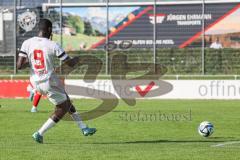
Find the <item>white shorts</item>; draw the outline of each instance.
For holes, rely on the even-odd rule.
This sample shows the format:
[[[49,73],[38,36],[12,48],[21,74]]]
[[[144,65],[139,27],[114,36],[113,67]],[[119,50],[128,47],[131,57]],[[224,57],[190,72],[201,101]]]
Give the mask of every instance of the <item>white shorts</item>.
[[[30,80],[33,86],[36,90],[37,91],[43,95],[46,95],[48,97],[49,101],[55,105],[58,105],[62,103],[68,99],[68,97],[65,91],[63,83],[60,80],[57,76],[53,75],[48,80],[40,82],[34,82],[31,78]]]

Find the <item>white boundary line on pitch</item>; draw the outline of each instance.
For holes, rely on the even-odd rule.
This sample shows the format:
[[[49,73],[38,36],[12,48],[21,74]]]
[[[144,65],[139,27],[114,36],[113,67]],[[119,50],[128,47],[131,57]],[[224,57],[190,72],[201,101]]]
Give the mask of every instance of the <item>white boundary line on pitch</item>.
[[[211,147],[223,147],[227,145],[240,144],[240,141],[232,141],[233,142],[218,143],[220,144],[211,145]]]

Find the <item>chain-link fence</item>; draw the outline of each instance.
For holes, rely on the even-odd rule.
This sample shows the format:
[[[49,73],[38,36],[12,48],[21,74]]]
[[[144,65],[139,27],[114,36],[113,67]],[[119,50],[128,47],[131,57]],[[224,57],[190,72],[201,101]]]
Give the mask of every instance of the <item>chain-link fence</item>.
[[[102,60],[103,64],[101,74],[109,74],[114,67],[112,67],[112,59],[114,55],[126,55],[129,63],[152,63],[165,65],[168,69],[168,75],[238,75],[240,70],[238,61],[240,44],[240,24],[239,20],[240,12],[240,2],[236,0],[226,1],[217,0],[215,1],[206,1],[160,0],[126,0],[122,1],[116,0],[98,0],[92,1],[80,0],[34,0],[30,1],[24,0],[0,0],[0,74],[28,74],[28,70],[22,71],[17,71],[16,66],[17,52],[20,48],[23,41],[29,38],[37,35],[37,24],[41,18],[49,18],[53,23],[53,40],[58,42],[71,55],[92,55]],[[71,74],[79,75],[84,74],[86,67],[81,66]],[[60,62],[56,59],[56,64],[60,66]]]

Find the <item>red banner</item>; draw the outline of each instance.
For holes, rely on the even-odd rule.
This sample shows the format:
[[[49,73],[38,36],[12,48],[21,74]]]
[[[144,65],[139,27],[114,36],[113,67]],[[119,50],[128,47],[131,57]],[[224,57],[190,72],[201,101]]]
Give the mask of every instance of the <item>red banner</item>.
[[[27,87],[29,84],[29,80],[0,80],[0,98],[26,98],[30,95],[29,94],[27,91]]]

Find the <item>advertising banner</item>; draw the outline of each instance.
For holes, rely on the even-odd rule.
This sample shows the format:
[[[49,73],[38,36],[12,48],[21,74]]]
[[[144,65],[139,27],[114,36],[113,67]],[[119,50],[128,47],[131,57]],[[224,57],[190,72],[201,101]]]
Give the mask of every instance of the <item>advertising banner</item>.
[[[155,81],[149,81],[149,83],[144,84],[140,81],[132,81],[128,84],[124,82],[115,83],[111,80],[96,80],[95,82],[89,83],[82,80],[65,80],[65,88],[70,97],[75,98],[105,99],[125,99],[129,98],[138,99],[217,99],[221,100],[240,99],[240,85],[239,80],[177,80]],[[29,94],[27,91],[27,87],[29,84],[29,80],[1,80],[0,83],[1,90],[0,91],[0,98],[28,98]]]
[[[240,15],[240,5],[235,3],[221,4],[223,3],[218,4],[205,4],[205,13],[202,15],[202,4],[161,5],[157,6],[156,15],[156,42],[158,48],[174,48],[197,47],[201,47],[201,43],[202,41],[201,36],[203,32],[202,26],[205,25],[205,37],[206,45],[209,46],[217,40],[226,48],[240,48],[240,42],[239,38],[240,32],[240,22],[237,20]],[[153,32],[155,20],[153,12],[153,6],[146,6],[144,7],[139,7],[128,14],[127,18],[123,19],[119,24],[111,28],[110,27],[109,41],[116,44],[120,44],[125,42],[132,43],[132,47],[137,48],[153,48],[153,42],[154,32]],[[92,49],[97,48],[102,48],[106,41],[106,38],[92,45]],[[121,11],[121,6],[117,8]]]

